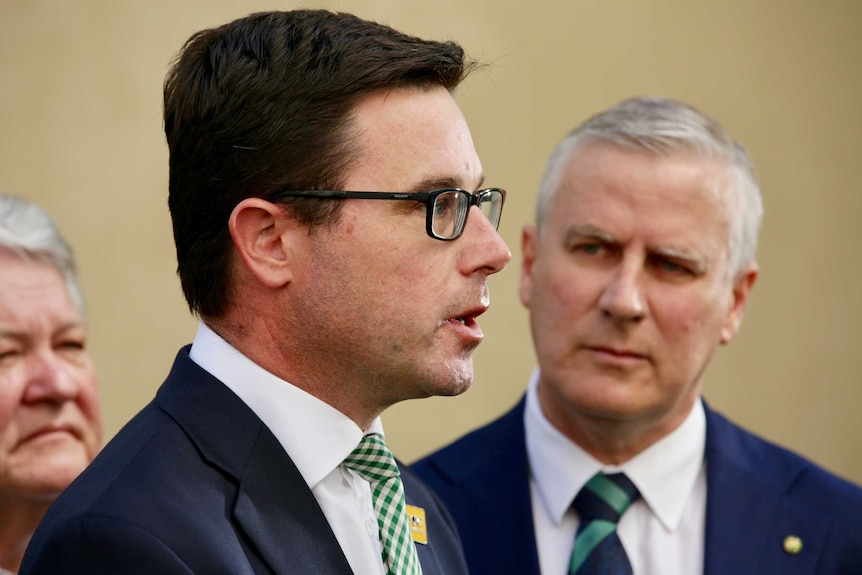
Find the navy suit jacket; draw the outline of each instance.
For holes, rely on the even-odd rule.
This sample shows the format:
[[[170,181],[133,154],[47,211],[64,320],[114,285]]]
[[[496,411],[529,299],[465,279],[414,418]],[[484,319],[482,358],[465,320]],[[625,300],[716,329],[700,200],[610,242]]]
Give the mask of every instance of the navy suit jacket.
[[[790,452],[750,434],[706,406],[707,431],[706,442],[707,496],[704,575],[829,575],[862,573],[862,490]],[[540,575],[533,525],[529,484],[529,472],[523,421],[524,399],[511,412],[414,464],[413,469],[443,498],[459,527],[471,575],[513,574]],[[804,544],[800,553],[792,555],[785,552],[783,542],[788,535],[798,536]]]
[[[321,509],[291,459],[261,420],[230,390],[188,358],[188,346],[179,353],[171,372],[154,400],[118,433],[88,468],[50,507],[29,545],[20,571],[20,575],[95,574],[217,574],[234,575],[267,574],[351,574],[351,569]],[[454,523],[434,495],[408,470],[402,467],[407,503],[426,509],[428,544],[416,546],[425,575],[467,574]]]

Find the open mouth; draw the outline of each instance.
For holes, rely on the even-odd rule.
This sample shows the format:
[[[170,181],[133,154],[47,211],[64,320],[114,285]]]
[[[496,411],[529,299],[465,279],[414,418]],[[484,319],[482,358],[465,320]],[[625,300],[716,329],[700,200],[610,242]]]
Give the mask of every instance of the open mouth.
[[[482,339],[482,333],[477,318],[484,313],[488,309],[488,305],[481,300],[479,304],[469,308],[463,307],[459,310],[460,314],[449,318],[443,323],[458,327],[459,332],[473,338],[478,339]]]
[[[476,310],[461,316],[451,318],[447,321],[454,323],[456,323],[467,326],[472,326],[477,325],[476,318],[486,310],[482,309],[480,310]]]

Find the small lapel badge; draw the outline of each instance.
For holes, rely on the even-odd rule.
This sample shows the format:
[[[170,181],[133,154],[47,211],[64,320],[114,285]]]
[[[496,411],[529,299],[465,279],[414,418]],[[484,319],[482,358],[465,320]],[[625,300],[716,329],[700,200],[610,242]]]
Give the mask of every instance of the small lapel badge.
[[[428,540],[426,524],[426,519],[425,510],[419,507],[408,505],[406,505],[406,511],[408,518],[409,525],[412,537],[415,543],[422,544],[427,544]]]
[[[801,539],[794,535],[788,535],[783,542],[783,547],[786,553],[791,555],[795,555],[800,553],[803,547],[803,543]]]

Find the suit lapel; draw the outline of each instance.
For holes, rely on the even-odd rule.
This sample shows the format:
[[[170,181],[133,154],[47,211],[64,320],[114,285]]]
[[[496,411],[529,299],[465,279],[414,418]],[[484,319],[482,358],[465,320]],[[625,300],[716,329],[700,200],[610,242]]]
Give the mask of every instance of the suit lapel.
[[[757,573],[761,575],[798,575],[814,573],[817,560],[828,533],[829,525],[823,517],[808,509],[796,507],[788,496],[789,489],[800,473],[801,465],[778,468],[771,464],[767,445],[707,408],[707,441],[706,454],[707,476],[707,497],[704,575],[724,575],[728,573]],[[799,537],[804,543],[805,552],[796,555],[785,552],[784,541],[789,536]]]
[[[351,575],[350,567],[316,500],[295,466],[271,432],[250,409],[228,388],[189,359],[187,347],[180,351],[171,373],[157,395],[158,405],[180,425],[207,461],[235,479],[238,488],[235,493],[225,494],[229,501],[234,501],[233,516],[252,545],[274,573],[290,573],[301,572]]]
[[[529,482],[530,473],[527,454],[523,421],[525,400],[521,399],[517,406],[494,423],[472,434],[467,450],[472,456],[466,461],[458,451],[441,454],[443,465],[459,492],[447,500],[449,511],[455,518],[463,537],[465,553],[470,565],[483,565],[484,573],[516,573],[520,575],[539,575],[538,553],[535,540]],[[454,457],[453,461],[444,461],[448,457]]]
[[[293,573],[301,564],[302,572],[351,575],[352,571],[324,515],[301,475],[268,429],[262,428],[241,481],[234,511],[237,521],[276,573]]]
[[[529,482],[530,472],[525,438],[524,419],[525,397],[501,421],[500,427],[495,431],[500,437],[499,447],[489,452],[488,486],[479,486],[483,512],[481,518],[485,525],[519,525],[518,529],[492,530],[501,535],[496,543],[496,548],[502,551],[499,561],[500,571],[528,575],[539,575],[538,551],[536,547]]]

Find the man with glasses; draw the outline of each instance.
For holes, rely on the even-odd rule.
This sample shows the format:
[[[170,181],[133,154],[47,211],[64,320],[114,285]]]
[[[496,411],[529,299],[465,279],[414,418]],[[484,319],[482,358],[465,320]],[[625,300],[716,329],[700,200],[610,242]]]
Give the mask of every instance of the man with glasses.
[[[470,207],[476,205],[496,229],[498,227],[506,191],[498,188],[489,188],[473,193],[457,188],[443,188],[434,191],[413,193],[330,190],[288,190],[274,195],[273,200],[290,197],[342,198],[417,201],[426,206],[426,231],[429,236],[444,241],[457,239],[463,231]]]
[[[496,231],[505,195],[501,189],[482,189],[484,176],[465,121],[450,93],[473,67],[456,44],[425,41],[349,15],[317,11],[258,13],[191,37],[165,82],[165,126],[170,152],[170,206],[182,288],[191,309],[202,321],[192,346],[182,349],[156,398],[117,435],[91,467],[54,505],[31,542],[21,573],[254,573],[459,574],[467,571],[450,518],[432,494],[393,459],[384,442],[379,414],[399,400],[462,393],[473,381],[472,352],[483,338],[477,319],[489,306],[487,278],[507,265],[511,255]]]

